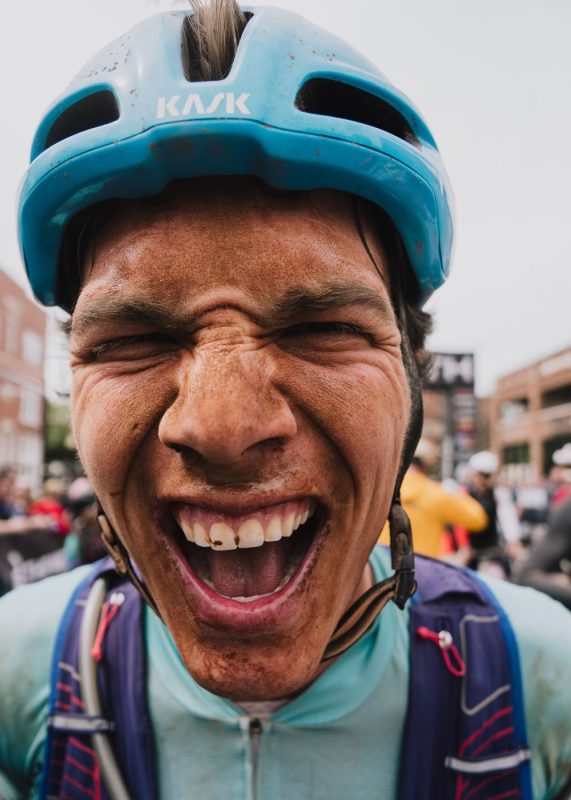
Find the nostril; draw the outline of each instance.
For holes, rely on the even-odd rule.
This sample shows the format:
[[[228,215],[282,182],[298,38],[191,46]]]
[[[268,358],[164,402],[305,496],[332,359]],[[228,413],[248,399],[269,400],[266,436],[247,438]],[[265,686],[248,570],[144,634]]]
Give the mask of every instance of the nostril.
[[[260,442],[255,443],[248,447],[245,453],[248,453],[263,450],[267,452],[278,452],[283,450],[287,444],[288,438],[283,436],[279,437],[272,437]]]
[[[183,468],[183,469],[202,474],[208,469],[208,461],[199,451],[184,443],[176,440],[162,440],[163,445],[177,455]]]
[[[166,446],[171,450],[177,453],[184,461],[186,466],[192,467],[196,467],[206,460],[199,452],[190,447],[178,442],[165,442]]]

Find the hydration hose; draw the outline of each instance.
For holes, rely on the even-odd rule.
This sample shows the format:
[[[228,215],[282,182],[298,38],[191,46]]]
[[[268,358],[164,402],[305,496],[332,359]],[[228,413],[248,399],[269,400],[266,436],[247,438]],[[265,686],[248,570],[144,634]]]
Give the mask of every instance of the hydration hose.
[[[80,630],[79,659],[79,668],[82,697],[85,705],[85,711],[87,715],[98,717],[102,716],[102,709],[98,691],[97,676],[97,663],[92,654],[93,647],[105,598],[108,590],[105,579],[101,577],[94,582],[87,598]],[[131,800],[125,785],[116,761],[107,733],[102,732],[92,734],[93,745],[97,755],[102,776],[111,800]]]

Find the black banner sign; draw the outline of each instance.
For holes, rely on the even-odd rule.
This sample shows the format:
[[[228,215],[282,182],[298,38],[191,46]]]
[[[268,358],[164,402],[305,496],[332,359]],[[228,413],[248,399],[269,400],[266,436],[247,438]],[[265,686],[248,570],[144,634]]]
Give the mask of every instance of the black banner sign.
[[[426,388],[443,395],[445,402],[445,433],[442,443],[442,458],[441,469],[443,478],[449,478],[453,476],[457,466],[468,461],[474,450],[477,416],[477,401],[474,393],[475,365],[473,353],[432,353],[432,368],[426,380]]]
[[[20,532],[0,535],[0,594],[16,587],[37,581],[49,576],[63,572],[69,569],[69,563],[62,547],[62,540],[60,536],[48,530],[35,530],[27,532]]]
[[[432,358],[432,367],[427,379],[427,388],[444,390],[455,388],[474,388],[474,353],[433,353]]]

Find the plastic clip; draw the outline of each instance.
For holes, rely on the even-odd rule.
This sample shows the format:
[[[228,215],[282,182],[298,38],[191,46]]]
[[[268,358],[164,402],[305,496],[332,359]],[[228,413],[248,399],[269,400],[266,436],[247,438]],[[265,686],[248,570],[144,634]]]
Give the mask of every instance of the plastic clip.
[[[460,654],[453,641],[453,637],[449,631],[443,630],[437,633],[424,626],[420,626],[416,631],[417,635],[434,642],[439,648],[446,666],[449,672],[456,677],[463,677],[466,673],[466,666]]]

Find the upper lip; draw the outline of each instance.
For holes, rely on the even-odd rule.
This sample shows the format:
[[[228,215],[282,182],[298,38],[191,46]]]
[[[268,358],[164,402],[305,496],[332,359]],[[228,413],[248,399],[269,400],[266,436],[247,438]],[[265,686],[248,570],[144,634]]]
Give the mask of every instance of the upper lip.
[[[200,495],[190,495],[172,496],[161,498],[162,503],[178,505],[192,505],[208,511],[231,515],[239,516],[257,512],[263,509],[288,502],[300,501],[308,498],[319,499],[311,494],[305,492],[274,496],[240,497],[234,495],[230,497],[215,497]]]

